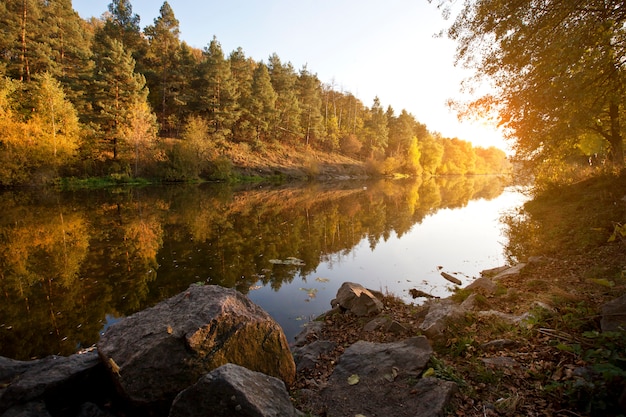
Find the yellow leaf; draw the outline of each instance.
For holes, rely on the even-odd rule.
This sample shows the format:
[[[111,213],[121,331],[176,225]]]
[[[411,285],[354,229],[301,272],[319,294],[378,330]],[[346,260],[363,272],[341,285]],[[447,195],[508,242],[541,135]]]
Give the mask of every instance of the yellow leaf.
[[[432,368],[430,368],[424,372],[422,376],[424,378],[430,377],[435,375],[435,370]]]
[[[614,286],[615,285],[614,282],[610,281],[609,281],[606,279],[590,279],[589,281],[602,286],[610,288]]]
[[[349,385],[355,385],[359,383],[360,379],[358,375],[354,374],[347,378],[349,379],[347,380]]]

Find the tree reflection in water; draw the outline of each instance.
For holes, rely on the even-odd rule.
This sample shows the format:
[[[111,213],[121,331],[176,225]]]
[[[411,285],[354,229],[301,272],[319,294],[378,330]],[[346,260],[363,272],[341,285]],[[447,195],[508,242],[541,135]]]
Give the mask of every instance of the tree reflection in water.
[[[178,186],[70,192],[12,191],[0,193],[0,286],[4,300],[0,305],[0,355],[20,359],[56,354],[71,354],[81,347],[95,344],[108,317],[121,317],[148,307],[187,288],[191,283],[200,282],[233,287],[246,294],[251,287],[265,286],[277,291],[284,285],[313,274],[321,263],[350,252],[365,239],[371,250],[394,234],[401,237],[428,216],[443,208],[465,207],[471,199],[493,199],[503,192],[505,183],[497,177],[458,177],[421,180],[326,183],[309,184],[305,187],[285,186],[236,190],[224,185]],[[307,285],[301,284],[305,298],[315,294]],[[290,256],[303,262],[282,262]]]

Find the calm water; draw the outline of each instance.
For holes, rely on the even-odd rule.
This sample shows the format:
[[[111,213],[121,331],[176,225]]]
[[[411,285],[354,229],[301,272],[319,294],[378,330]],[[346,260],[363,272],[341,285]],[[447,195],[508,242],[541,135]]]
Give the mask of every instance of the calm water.
[[[242,191],[219,185],[156,187],[73,192],[5,192],[0,195],[0,285],[0,355],[21,359],[56,354],[69,354],[96,343],[106,325],[184,290],[192,283],[201,282],[236,288],[260,305],[282,325],[290,342],[305,322],[327,310],[341,283],[352,280],[374,289],[390,292],[412,302],[407,290],[415,288],[440,296],[448,295],[451,284],[440,276],[441,270],[457,274],[466,285],[484,269],[506,264],[500,215],[524,202],[524,197],[494,177],[455,177],[422,181],[343,182],[338,184],[317,184],[304,187],[257,187]]]

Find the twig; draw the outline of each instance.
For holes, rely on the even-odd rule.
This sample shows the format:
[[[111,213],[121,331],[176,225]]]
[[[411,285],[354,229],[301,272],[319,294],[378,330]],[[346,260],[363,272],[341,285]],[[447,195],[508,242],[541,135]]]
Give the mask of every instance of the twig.
[[[564,340],[570,342],[574,342],[578,341],[575,338],[568,334],[564,332],[558,330],[546,328],[539,328],[539,333],[549,336]]]

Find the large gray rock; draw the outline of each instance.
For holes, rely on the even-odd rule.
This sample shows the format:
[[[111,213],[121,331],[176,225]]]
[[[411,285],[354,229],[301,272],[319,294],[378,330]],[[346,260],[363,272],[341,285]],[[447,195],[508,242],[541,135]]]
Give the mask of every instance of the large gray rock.
[[[626,295],[624,295],[607,303],[602,307],[601,311],[602,315],[601,320],[601,327],[602,331],[626,331]]]
[[[8,384],[0,393],[0,413],[16,406],[21,406],[33,401],[48,400],[53,401],[64,398],[79,398],[81,393],[85,393],[96,380],[100,370],[100,363],[97,353],[93,351],[82,354],[76,354],[68,357],[52,356],[31,363],[10,360],[5,358],[1,360],[0,374],[4,375],[3,382]],[[11,375],[10,369],[23,371]]]
[[[397,368],[396,372],[419,374],[431,358],[432,349],[427,339],[423,335],[397,342],[385,343],[378,343],[363,341],[359,341],[347,348],[341,356],[330,380],[343,380],[354,374],[359,375],[360,379],[378,383],[393,373],[393,367]]]
[[[285,336],[280,326],[264,311],[236,290],[210,285],[204,286],[192,285],[188,290],[145,310],[128,317],[110,327],[97,345],[101,358],[108,366],[120,394],[134,406],[151,409],[169,407],[176,394],[193,384],[202,376],[226,363],[232,363],[282,379],[289,386],[295,380],[295,365]]]
[[[237,416],[254,417],[295,417],[297,413],[293,405],[283,382],[279,379],[232,364],[226,364],[214,370],[202,378],[195,384],[180,393],[175,399],[170,410],[169,417],[202,417],[206,416],[223,417]]]
[[[338,307],[345,311],[346,310],[357,316],[366,316],[379,314],[383,309],[383,303],[375,296],[373,292],[359,284],[345,281],[339,289],[335,298],[331,302],[331,307]]]
[[[393,343],[375,343],[360,341],[350,346],[339,359],[326,387],[322,390],[320,400],[328,417],[352,417],[359,414],[367,416],[375,415],[382,416],[441,416],[457,386],[453,383],[432,378],[421,378],[420,375],[430,359],[432,350],[426,337],[420,336]]]

